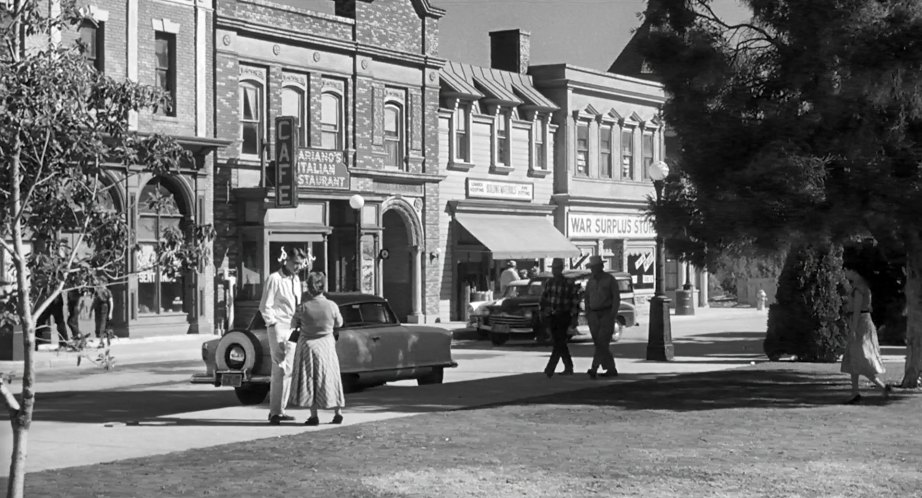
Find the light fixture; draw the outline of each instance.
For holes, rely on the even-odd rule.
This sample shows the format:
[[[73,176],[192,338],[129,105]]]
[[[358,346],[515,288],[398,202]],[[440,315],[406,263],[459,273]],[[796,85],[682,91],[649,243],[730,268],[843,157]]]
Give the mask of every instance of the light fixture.
[[[439,259],[440,255],[440,248],[437,248],[432,251],[431,250],[429,254],[430,262],[434,260]]]
[[[655,182],[664,180],[669,174],[670,170],[668,164],[664,161],[660,160],[649,164],[647,168],[647,172],[650,178]]]
[[[656,272],[654,296],[650,300],[650,308],[648,336],[648,343],[646,353],[646,359],[656,361],[672,361],[674,356],[674,348],[671,337],[670,304],[671,300],[665,295],[664,288],[665,260],[665,248],[662,234],[657,230],[656,239],[655,272]],[[669,173],[669,165],[661,160],[648,165],[647,172],[653,182],[656,195],[656,204],[658,208],[662,200],[663,184]]]
[[[355,194],[350,197],[349,202],[350,207],[355,210],[359,210],[363,208],[365,201],[363,197],[359,194]]]

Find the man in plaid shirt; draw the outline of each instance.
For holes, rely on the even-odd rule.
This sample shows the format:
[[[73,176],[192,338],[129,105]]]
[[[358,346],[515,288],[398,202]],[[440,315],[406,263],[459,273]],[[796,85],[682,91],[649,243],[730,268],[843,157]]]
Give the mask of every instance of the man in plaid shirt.
[[[554,258],[552,265],[553,277],[545,282],[539,304],[542,320],[550,327],[553,344],[553,351],[544,372],[550,379],[553,375],[559,360],[563,359],[564,367],[563,375],[573,375],[573,363],[567,344],[569,327],[577,324],[580,300],[578,288],[574,282],[563,276],[564,262],[562,258]]]

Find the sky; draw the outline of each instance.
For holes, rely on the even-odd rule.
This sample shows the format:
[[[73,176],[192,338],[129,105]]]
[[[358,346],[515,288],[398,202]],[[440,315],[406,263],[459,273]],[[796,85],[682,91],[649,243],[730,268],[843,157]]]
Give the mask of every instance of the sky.
[[[646,0],[429,0],[432,4],[448,11],[439,24],[440,41],[439,56],[450,60],[489,67],[489,31],[519,29],[531,33],[531,65],[565,63],[605,72],[632,36],[632,30],[640,25],[638,14],[645,9]],[[713,0],[714,9],[728,20],[741,20],[747,11],[738,0]],[[333,13],[334,0],[272,0],[300,8],[327,13]]]

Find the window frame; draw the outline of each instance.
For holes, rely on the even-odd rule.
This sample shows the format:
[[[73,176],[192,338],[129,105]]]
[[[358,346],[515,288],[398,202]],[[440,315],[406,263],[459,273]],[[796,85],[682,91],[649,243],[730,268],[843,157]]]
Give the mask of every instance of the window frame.
[[[344,97],[340,92],[329,89],[325,89],[321,92],[320,99],[320,131],[321,141],[318,148],[329,150],[344,150],[344,136],[343,132],[344,126]],[[335,99],[336,105],[336,122],[330,130],[331,124],[324,121],[324,112],[325,107],[323,104],[325,98],[331,98]],[[329,148],[324,145],[324,137],[333,135],[335,139],[334,147]]]
[[[154,232],[152,237],[142,237],[138,229],[137,234],[137,246],[153,246],[155,255],[158,242],[163,238],[164,225],[161,220],[178,220],[178,225],[185,237],[185,226],[189,221],[191,215],[180,191],[180,187],[173,182],[161,177],[153,177],[143,185],[139,195],[136,226],[141,228],[143,219],[153,220]],[[177,276],[172,282],[163,282],[159,263],[147,271],[152,271],[154,276],[154,293],[155,301],[158,305],[156,311],[141,312],[140,282],[140,274],[139,279],[138,299],[135,304],[137,315],[147,317],[187,313],[186,309],[194,304],[185,302],[187,298],[184,279],[189,277],[185,274]],[[174,198],[178,213],[149,212],[143,208],[146,199],[142,198],[146,188],[151,185],[164,189]],[[163,283],[178,283],[182,300],[182,309],[178,311],[159,311],[163,303]]]
[[[261,147],[263,141],[266,137],[266,110],[265,87],[263,83],[254,79],[243,79],[238,82],[238,138],[240,141],[240,155],[243,157],[248,157],[252,159],[258,159],[262,152]],[[258,113],[256,119],[244,119],[244,89],[249,87],[253,88],[256,93],[257,106],[255,108]],[[256,152],[247,152],[245,149],[245,137],[244,130],[246,125],[256,123]]]
[[[169,32],[156,30],[154,38],[154,63],[155,87],[162,89],[170,96],[170,105],[159,107],[156,114],[172,117],[177,116],[177,59],[176,55],[177,35]],[[167,60],[167,64],[165,67],[160,65],[160,55],[159,51],[160,41],[166,42],[167,52],[166,56]],[[166,89],[161,83],[161,81],[166,81]],[[161,73],[165,76],[161,79]]]
[[[534,122],[533,133],[534,157],[532,169],[545,171],[548,169],[547,160],[547,149],[546,149],[548,130],[548,124],[544,117],[538,117]]]
[[[307,93],[304,87],[300,85],[288,83],[283,85],[280,92],[280,115],[291,115],[286,113],[285,104],[285,92],[293,92],[297,95],[298,101],[297,107],[298,111],[297,117],[298,119],[300,147],[307,143],[305,140],[307,125]]]
[[[92,30],[93,45],[94,50],[84,50],[84,56],[87,60],[92,62],[93,67],[99,72],[104,72],[105,66],[105,23],[101,21],[95,21],[91,19],[84,19],[80,24],[78,31],[80,41],[85,43],[84,30]],[[92,51],[92,57],[88,56]]]
[[[605,179],[614,179],[614,171],[612,157],[614,126],[608,122],[601,122],[599,128],[599,177]]]
[[[511,119],[510,112],[499,109],[496,115],[494,130],[495,153],[494,162],[495,166],[511,167],[511,156],[510,158],[511,148],[510,140],[511,134]],[[500,134],[502,129],[504,134]]]
[[[656,161],[655,149],[656,145],[655,140],[655,135],[653,130],[643,130],[641,137],[641,150],[642,180],[649,180],[648,166]],[[649,156],[647,153],[647,140],[649,137]]]
[[[385,102],[383,112],[384,117],[383,136],[384,146],[387,158],[384,167],[401,169],[405,169],[406,163],[406,137],[405,114],[405,108],[404,104],[395,100],[389,100]],[[388,126],[389,121],[388,116],[388,110],[396,112],[396,137],[389,135]],[[392,164],[392,156],[390,148],[396,146],[396,164]]]
[[[458,103],[452,117],[452,123],[453,161],[466,162],[470,162],[470,137],[471,109],[470,105]]]
[[[576,121],[575,138],[575,153],[574,176],[585,177],[589,177],[589,170],[590,166],[589,162],[590,146],[590,120],[581,118]],[[585,129],[585,146],[583,149],[581,145],[580,133],[581,129]],[[584,171],[580,172],[580,160],[582,154]]]
[[[624,180],[634,180],[634,166],[635,158],[634,141],[635,127],[631,126],[625,126],[621,128],[620,153],[619,152],[621,171],[621,178]],[[625,165],[625,159],[629,160]],[[628,140],[624,139],[628,136]]]

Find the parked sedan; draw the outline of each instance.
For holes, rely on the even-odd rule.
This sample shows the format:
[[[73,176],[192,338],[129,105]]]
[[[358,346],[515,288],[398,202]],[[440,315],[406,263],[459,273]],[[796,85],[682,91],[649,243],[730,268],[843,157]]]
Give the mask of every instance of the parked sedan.
[[[326,297],[338,304],[344,321],[343,327],[336,330],[336,348],[339,358],[344,390],[349,392],[391,381],[416,378],[420,385],[442,383],[444,368],[458,366],[451,358],[451,332],[441,328],[400,324],[386,300],[372,295],[352,293],[329,293]],[[192,383],[212,384],[216,387],[233,387],[240,402],[245,405],[258,404],[264,400],[269,390],[271,360],[267,339],[267,331],[261,313],[256,312],[247,328],[230,330],[219,339],[206,342],[202,345],[202,356],[207,372],[193,374]]]

